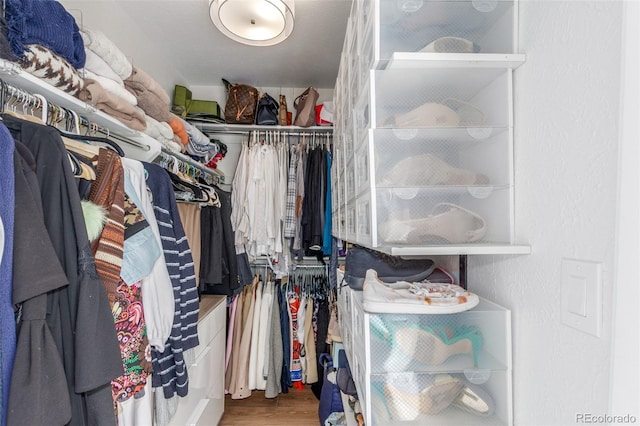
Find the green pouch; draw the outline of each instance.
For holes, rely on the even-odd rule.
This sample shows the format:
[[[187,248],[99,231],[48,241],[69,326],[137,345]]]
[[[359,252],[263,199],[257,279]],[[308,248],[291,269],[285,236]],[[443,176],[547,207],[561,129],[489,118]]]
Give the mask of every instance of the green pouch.
[[[215,101],[203,100],[191,100],[188,106],[187,112],[187,116],[195,116],[204,117],[209,116],[213,118],[221,118],[221,112],[219,104]]]
[[[192,102],[192,92],[184,86],[179,85],[175,85],[174,90],[174,96],[173,103],[172,112],[180,116],[184,119],[186,117],[190,103]]]

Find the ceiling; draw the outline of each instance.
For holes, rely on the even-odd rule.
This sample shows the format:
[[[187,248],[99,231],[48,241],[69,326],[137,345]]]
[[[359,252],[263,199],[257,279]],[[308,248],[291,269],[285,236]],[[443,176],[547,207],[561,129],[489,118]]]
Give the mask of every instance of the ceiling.
[[[132,62],[152,76],[167,90],[175,84],[183,84],[189,87],[221,85],[221,77],[233,82],[242,82],[261,87],[299,87],[334,88],[336,80],[349,12],[352,0],[295,0],[295,27],[290,37],[279,45],[264,47],[247,46],[228,39],[215,28],[208,15],[208,0],[59,0],[79,23],[103,32]]]

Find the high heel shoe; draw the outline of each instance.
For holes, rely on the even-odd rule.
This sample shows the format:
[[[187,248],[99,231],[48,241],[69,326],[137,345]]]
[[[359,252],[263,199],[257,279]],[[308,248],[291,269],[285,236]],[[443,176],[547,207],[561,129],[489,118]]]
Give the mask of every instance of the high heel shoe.
[[[476,326],[462,326],[456,329],[444,326],[435,326],[420,328],[416,326],[410,326],[399,329],[395,334],[394,338],[399,348],[406,354],[411,356],[421,363],[428,365],[438,365],[443,363],[451,356],[463,354],[469,354],[473,355],[474,366],[478,367],[478,355],[483,343],[483,337]]]
[[[405,388],[401,388],[391,383],[384,384],[384,393],[388,410],[392,419],[403,421],[412,421],[422,415],[434,415],[439,413],[451,405],[459,396],[464,387],[462,381],[447,374],[437,374],[431,378],[431,383],[420,391],[416,393],[410,392]]]

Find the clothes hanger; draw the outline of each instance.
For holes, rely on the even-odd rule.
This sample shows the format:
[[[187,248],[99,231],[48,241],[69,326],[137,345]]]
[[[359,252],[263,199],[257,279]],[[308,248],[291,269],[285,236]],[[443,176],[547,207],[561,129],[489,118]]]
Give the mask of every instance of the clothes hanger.
[[[67,132],[56,127],[55,127],[61,135],[66,137],[70,139],[79,140],[102,143],[107,145],[115,151],[121,157],[125,157],[125,154],[121,147],[115,142],[110,139],[103,137],[85,135],[81,135]]]

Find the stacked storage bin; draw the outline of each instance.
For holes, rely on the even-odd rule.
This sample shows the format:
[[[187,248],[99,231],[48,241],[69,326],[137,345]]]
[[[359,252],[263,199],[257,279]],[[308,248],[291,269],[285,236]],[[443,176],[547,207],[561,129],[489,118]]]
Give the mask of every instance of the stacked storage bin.
[[[332,171],[334,237],[396,255],[421,256],[530,253],[530,247],[518,244],[515,234],[513,150],[513,72],[526,58],[517,52],[518,0],[354,0],[347,28],[334,99],[338,114],[334,134],[335,167]],[[362,292],[342,288],[338,299],[340,323],[345,347],[368,425],[513,424],[510,311],[484,299],[472,310],[454,314],[374,314],[362,310]]]
[[[455,314],[418,315],[414,314],[374,314],[365,312],[362,307],[362,292],[344,288],[338,301],[342,318],[343,342],[365,416],[366,425],[397,425],[509,425],[513,423],[511,388],[511,325],[510,311],[485,299],[471,310]]]
[[[336,166],[334,186],[340,188],[334,195],[335,235],[345,240],[391,252],[408,248],[422,248],[425,254],[434,254],[433,249],[449,248],[448,254],[466,254],[500,252],[499,247],[516,246],[514,227],[512,69],[524,61],[524,55],[516,53],[517,2],[513,0],[355,0],[349,21],[334,99],[342,117],[336,124]]]

